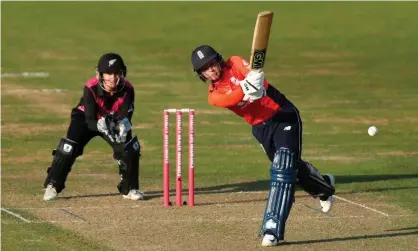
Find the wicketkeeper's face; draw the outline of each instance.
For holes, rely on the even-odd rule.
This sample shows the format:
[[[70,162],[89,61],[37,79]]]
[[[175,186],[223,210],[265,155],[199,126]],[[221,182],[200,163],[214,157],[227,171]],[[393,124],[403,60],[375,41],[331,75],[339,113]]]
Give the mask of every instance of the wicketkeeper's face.
[[[205,78],[213,81],[214,82],[218,81],[221,75],[221,67],[219,63],[215,60],[213,60],[201,68],[201,72]]]
[[[110,73],[103,73],[103,82],[105,90],[109,92],[116,90],[117,85],[120,79],[120,74]]]

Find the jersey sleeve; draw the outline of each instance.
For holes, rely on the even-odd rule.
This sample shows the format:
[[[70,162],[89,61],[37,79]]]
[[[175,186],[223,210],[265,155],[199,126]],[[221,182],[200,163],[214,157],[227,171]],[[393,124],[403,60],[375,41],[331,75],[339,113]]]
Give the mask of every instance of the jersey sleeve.
[[[98,131],[97,124],[97,106],[92,91],[89,87],[85,86],[84,88],[83,97],[85,109],[85,114],[86,122],[88,126],[89,129],[93,131]]]
[[[229,59],[229,60],[235,69],[242,77],[244,79],[251,70],[249,66],[249,62],[247,61],[243,58],[239,56],[231,56]],[[266,78],[264,80],[264,86],[267,90],[269,84]]]
[[[249,65],[249,62],[243,58],[239,56],[231,56],[229,59],[231,62],[234,69],[239,72],[239,74],[243,76],[244,79],[250,71]]]
[[[244,94],[241,88],[237,88],[229,92],[225,93],[218,91],[212,86],[209,89],[208,102],[213,106],[224,107],[224,108],[236,105],[238,103],[243,99],[244,95]]]

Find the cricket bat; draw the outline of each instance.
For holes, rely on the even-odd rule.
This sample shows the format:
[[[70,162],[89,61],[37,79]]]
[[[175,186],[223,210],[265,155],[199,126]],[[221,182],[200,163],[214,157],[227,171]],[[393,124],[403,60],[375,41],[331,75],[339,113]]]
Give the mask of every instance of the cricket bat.
[[[254,31],[251,51],[250,58],[250,65],[249,65],[252,70],[257,70],[261,71],[264,66],[266,58],[266,55],[271,25],[272,25],[273,13],[272,11],[263,11],[258,14]]]

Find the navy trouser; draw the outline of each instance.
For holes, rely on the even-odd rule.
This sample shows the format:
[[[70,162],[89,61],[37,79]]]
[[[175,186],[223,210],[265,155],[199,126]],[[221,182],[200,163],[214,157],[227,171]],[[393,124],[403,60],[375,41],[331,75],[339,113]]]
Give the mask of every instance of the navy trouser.
[[[265,122],[252,126],[252,132],[254,136],[258,141],[272,163],[275,153],[280,147],[284,147],[295,153],[297,160],[297,164],[298,174],[297,172],[298,183],[306,192],[315,197],[320,197],[323,199],[331,195],[329,191],[322,188],[321,181],[327,183],[319,172],[311,163],[303,161],[301,158],[302,150],[302,123],[298,109],[290,102],[286,102],[272,118]]]

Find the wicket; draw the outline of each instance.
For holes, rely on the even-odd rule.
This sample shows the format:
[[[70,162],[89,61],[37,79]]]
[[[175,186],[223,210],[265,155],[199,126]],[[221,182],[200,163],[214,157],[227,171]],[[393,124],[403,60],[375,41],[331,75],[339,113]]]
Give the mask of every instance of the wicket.
[[[195,134],[194,129],[194,119],[195,111],[192,109],[166,109],[163,113],[163,162],[163,181],[164,199],[163,203],[165,207],[170,206],[169,163],[169,117],[170,113],[176,113],[176,206],[182,206],[182,113],[188,113],[189,117],[188,135],[189,153],[188,159],[189,169],[188,185],[189,195],[189,206],[194,206],[194,138]]]

